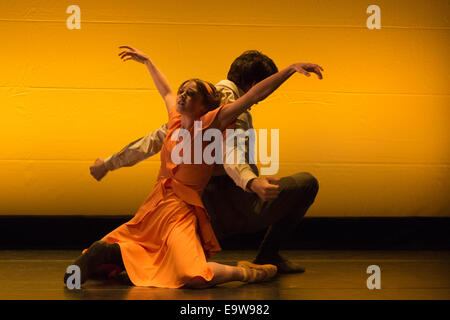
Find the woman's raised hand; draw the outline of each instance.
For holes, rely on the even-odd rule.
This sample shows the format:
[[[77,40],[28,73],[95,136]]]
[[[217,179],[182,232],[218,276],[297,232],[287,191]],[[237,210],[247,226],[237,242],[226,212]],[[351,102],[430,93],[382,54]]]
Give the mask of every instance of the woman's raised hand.
[[[123,49],[125,49],[121,52],[119,54],[120,57],[124,62],[131,59],[143,64],[150,59],[149,58],[145,53],[144,53],[134,48],[127,46],[121,46],[118,48]]]
[[[297,73],[298,72],[304,74],[304,75],[309,77],[310,76],[310,72],[315,73],[318,77],[320,79],[324,78],[323,77],[321,71],[323,71],[323,68],[320,66],[316,64],[308,63],[295,63],[297,64],[293,64],[293,66]]]

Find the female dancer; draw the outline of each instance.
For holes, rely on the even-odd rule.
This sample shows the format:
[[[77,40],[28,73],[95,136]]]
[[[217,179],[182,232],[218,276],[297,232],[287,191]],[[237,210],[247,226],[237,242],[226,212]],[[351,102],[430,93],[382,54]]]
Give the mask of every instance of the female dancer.
[[[171,153],[177,142],[178,129],[188,130],[193,138],[187,142],[192,144],[194,137],[194,121],[201,121],[201,130],[216,128],[223,132],[244,111],[265,98],[274,91],[295,72],[306,73],[300,64],[294,64],[267,78],[254,86],[244,95],[234,102],[219,106],[221,98],[219,93],[211,83],[196,79],[187,80],[180,86],[177,95],[173,92],[168,81],[147,55],[131,47],[122,46],[123,51],[118,55],[125,61],[132,59],[146,65],[158,90],[165,102],[169,118],[167,135],[161,151],[161,166],[157,181],[153,190],[130,221],[120,226],[89,247],[74,263],[81,268],[81,284],[91,277],[102,265],[113,264],[126,271],[133,285],[172,288],[188,287],[193,288],[204,288],[230,281],[256,282],[269,280],[275,276],[277,269],[272,265],[256,265],[249,262],[242,262],[236,267],[209,262],[205,259],[221,250],[209,221],[209,217],[201,201],[201,194],[212,173],[213,165],[204,163],[199,164],[187,163],[176,164],[172,161]],[[66,273],[64,281],[70,276]]]

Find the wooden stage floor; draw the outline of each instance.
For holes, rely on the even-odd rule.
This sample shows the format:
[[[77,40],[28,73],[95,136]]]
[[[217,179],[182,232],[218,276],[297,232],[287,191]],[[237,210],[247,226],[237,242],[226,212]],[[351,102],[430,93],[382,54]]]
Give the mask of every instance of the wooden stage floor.
[[[45,300],[111,299],[156,300],[199,300],[210,299],[235,300],[246,299],[255,300],[274,299],[291,300],[332,299],[346,300],[363,299],[437,299],[450,299],[450,251],[283,251],[284,255],[304,266],[307,271],[303,274],[280,275],[272,282],[248,285],[238,282],[234,282],[203,290],[147,288],[134,287],[123,282],[108,280],[90,280],[84,284],[82,290],[68,290],[62,280],[66,267],[73,262],[80,251],[0,251],[0,300],[40,299]],[[239,260],[253,258],[255,251],[223,251],[212,260],[232,265]],[[381,269],[381,289],[368,290],[365,282],[369,276],[366,272],[368,265],[378,265]]]

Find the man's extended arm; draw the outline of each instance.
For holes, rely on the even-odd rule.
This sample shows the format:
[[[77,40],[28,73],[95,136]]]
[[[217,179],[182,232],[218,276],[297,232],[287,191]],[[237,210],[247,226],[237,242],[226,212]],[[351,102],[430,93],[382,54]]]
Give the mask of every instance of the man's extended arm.
[[[161,125],[161,127],[145,136],[126,145],[123,149],[104,160],[100,159],[97,159],[93,166],[90,167],[91,174],[98,180],[101,180],[106,173],[123,167],[130,167],[147,158],[157,153],[161,150],[167,131],[167,124]]]
[[[167,124],[161,125],[161,127],[145,136],[125,146],[122,150],[115,154],[105,159],[105,165],[107,169],[111,171],[126,166],[132,166],[143,160],[148,158],[153,155],[157,153],[161,150],[164,140],[166,136],[167,128]]]

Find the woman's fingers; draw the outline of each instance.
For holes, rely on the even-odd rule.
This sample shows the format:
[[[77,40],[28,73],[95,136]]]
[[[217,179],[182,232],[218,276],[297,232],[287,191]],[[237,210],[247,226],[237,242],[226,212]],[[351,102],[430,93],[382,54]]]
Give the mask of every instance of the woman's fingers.
[[[319,79],[322,79],[323,77],[321,72],[319,68],[317,66],[314,70],[314,73],[316,73]]]
[[[127,57],[131,59],[132,58],[135,56],[133,53],[129,52],[127,52],[123,53],[120,57],[121,57],[121,59],[127,58]]]
[[[136,54],[134,52],[128,51],[121,51],[123,52],[119,53],[119,56],[121,56],[129,54]]]
[[[323,70],[322,67],[317,64],[311,63],[307,63],[303,65],[303,68],[300,68],[305,72],[300,72],[309,77],[311,75],[307,72],[312,72],[316,74],[319,79],[322,79],[323,77],[322,72],[320,72],[321,68],[323,72]]]
[[[321,66],[316,64],[312,64],[312,66],[311,67],[316,70],[319,71],[324,71],[322,67]]]
[[[305,74],[304,75],[309,77],[310,75],[310,73],[305,70],[301,69],[300,68],[299,73]]]
[[[137,51],[133,48],[128,46],[119,46],[119,48],[123,48],[128,49],[132,51]]]
[[[120,58],[124,58],[126,56],[130,54],[130,52],[121,52],[119,55]]]
[[[119,52],[121,53],[117,54],[123,58],[126,54],[131,54],[136,52],[136,49],[133,48],[128,46],[120,46],[119,48],[123,49],[127,49],[126,50]]]
[[[131,52],[124,52],[119,56],[123,57],[131,55],[133,55],[133,53]]]
[[[138,53],[129,51],[124,51],[120,53],[119,56],[121,59],[128,58],[130,58],[126,60],[132,59],[137,60],[135,61],[141,62],[145,59],[143,56]]]

